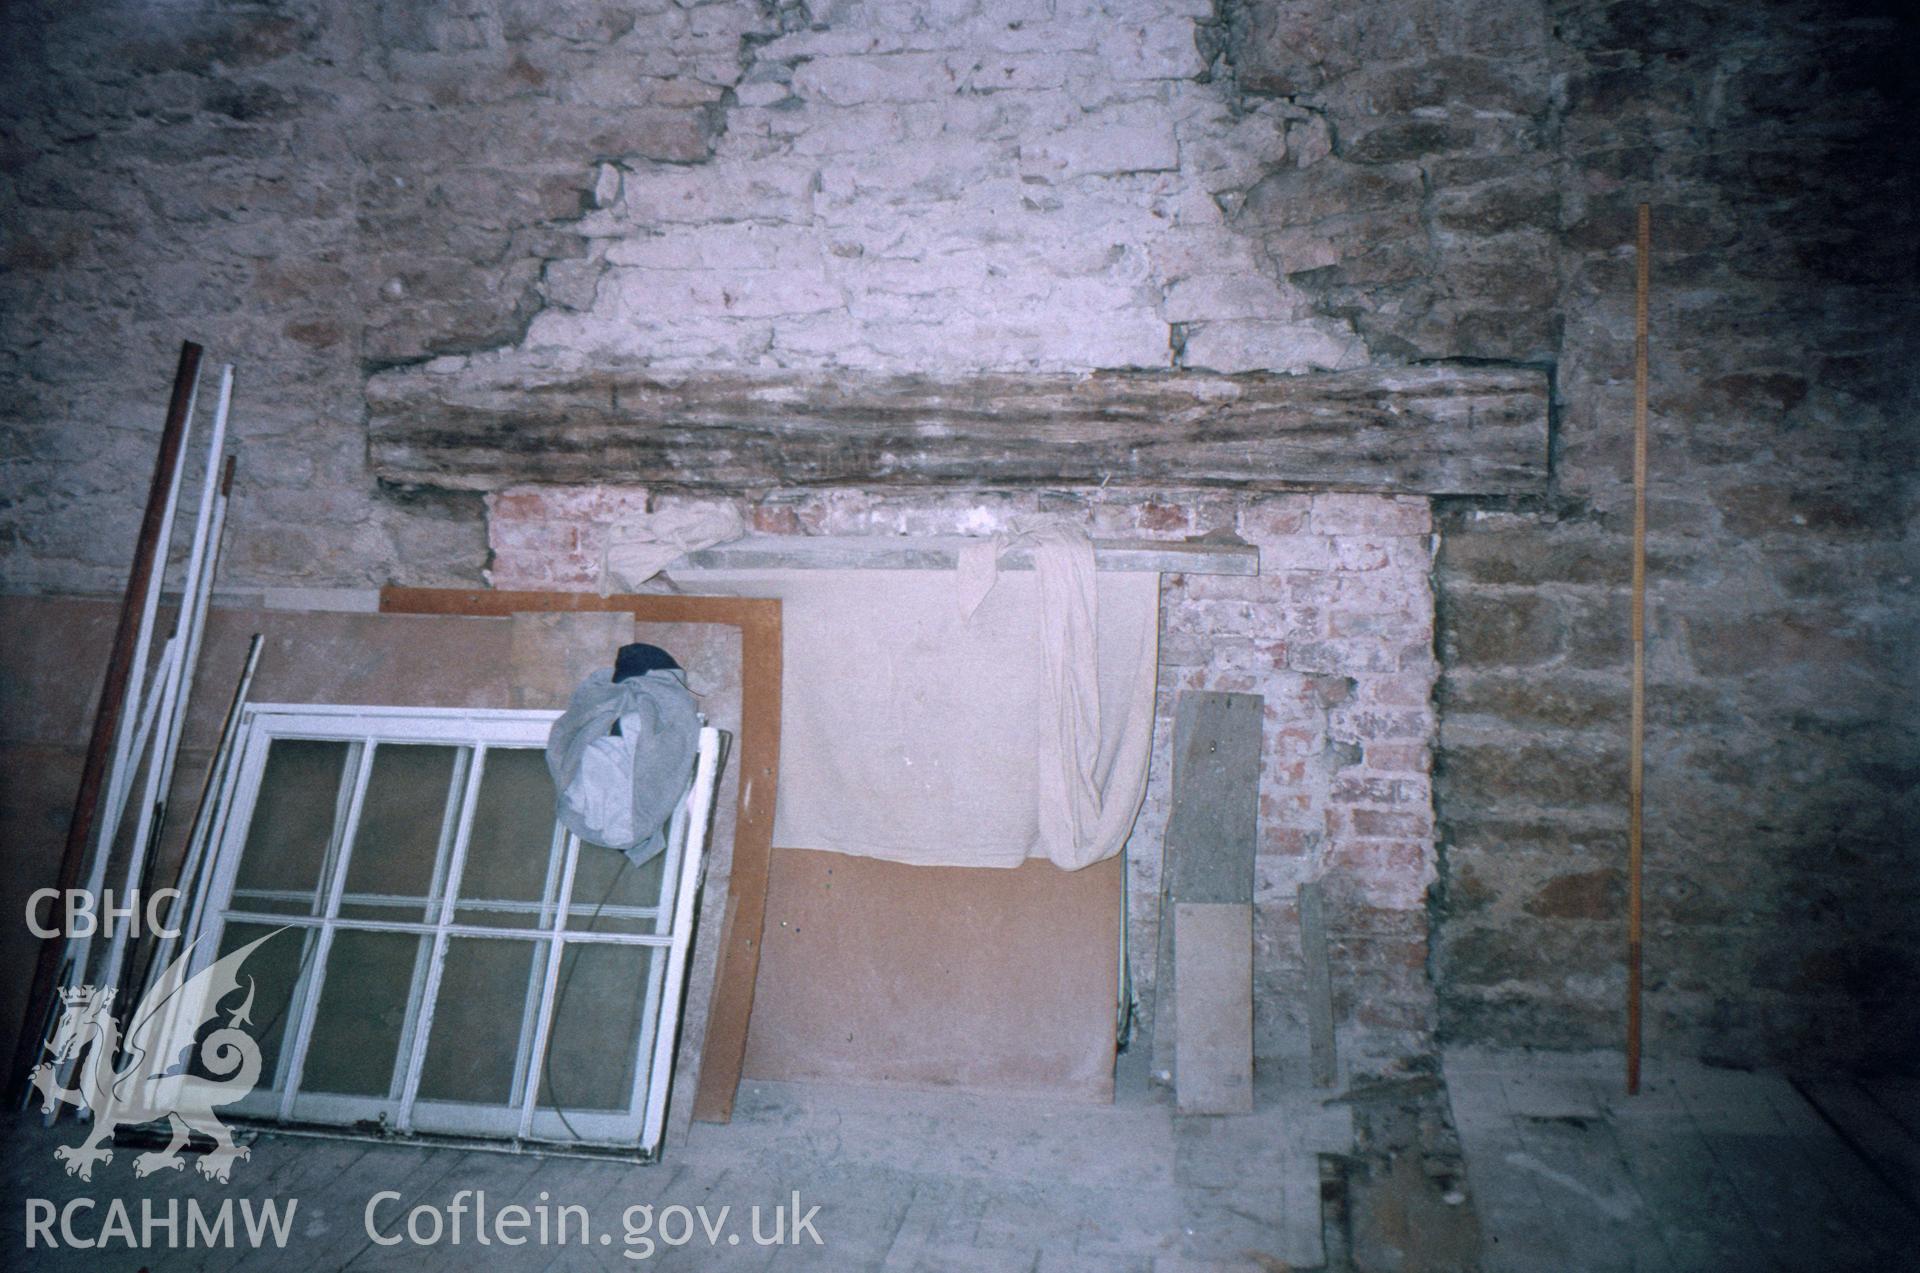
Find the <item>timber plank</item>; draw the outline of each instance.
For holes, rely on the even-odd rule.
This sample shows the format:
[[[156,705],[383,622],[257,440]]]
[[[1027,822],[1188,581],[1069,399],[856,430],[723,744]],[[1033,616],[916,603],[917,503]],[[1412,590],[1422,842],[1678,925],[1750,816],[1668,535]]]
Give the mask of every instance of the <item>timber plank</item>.
[[[729,490],[846,485],[987,486],[1230,486],[1272,490],[1323,489],[1412,494],[1522,494],[1546,489],[1549,383],[1539,368],[1439,364],[1294,375],[1143,371],[974,375],[960,378],[815,372],[708,372],[676,376],[623,371],[540,375],[512,364],[477,364],[449,375],[402,367],[377,374],[368,385],[370,461],[378,479],[407,486],[485,491],[520,482],[655,484]]]
[[[1176,948],[1175,915],[1180,904],[1252,904],[1264,700],[1257,695],[1194,691],[1181,694],[1176,702],[1172,807],[1164,839],[1159,937],[1156,958],[1156,996],[1153,1067],[1159,1073],[1172,1073],[1177,1087],[1176,1040],[1179,1034],[1179,959]]]

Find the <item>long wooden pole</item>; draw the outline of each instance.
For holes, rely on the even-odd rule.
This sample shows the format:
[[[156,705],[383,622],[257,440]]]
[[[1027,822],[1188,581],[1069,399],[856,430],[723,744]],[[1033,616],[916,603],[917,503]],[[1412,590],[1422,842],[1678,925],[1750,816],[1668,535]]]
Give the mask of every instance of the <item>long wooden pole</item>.
[[[63,894],[77,885],[97,815],[103,783],[126,700],[141,623],[142,603],[156,567],[157,546],[163,533],[165,516],[203,351],[197,343],[183,342],[152,482],[136,544],[133,563],[115,635],[55,885]],[[11,1096],[16,1102],[41,1050],[45,1022],[65,944],[65,936],[57,934],[41,940],[11,1067]]]
[[[1628,1094],[1637,1094],[1640,1084],[1642,1030],[1643,872],[1643,769],[1645,694],[1645,580],[1648,425],[1650,245],[1650,207],[1643,203],[1638,207],[1636,259],[1634,426],[1633,474],[1634,503],[1631,619],[1632,667],[1629,772],[1628,975],[1626,1085]]]

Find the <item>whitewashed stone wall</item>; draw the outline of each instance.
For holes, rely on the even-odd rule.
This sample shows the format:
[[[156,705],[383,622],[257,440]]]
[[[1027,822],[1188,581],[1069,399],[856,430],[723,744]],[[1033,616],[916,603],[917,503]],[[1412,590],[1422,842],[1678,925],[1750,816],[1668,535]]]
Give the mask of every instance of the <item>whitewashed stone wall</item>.
[[[1305,268],[1324,243],[1286,243],[1284,268],[1226,218],[1248,189],[1286,157],[1309,163],[1329,150],[1325,120],[1277,100],[1243,104],[1209,81],[1196,37],[1213,6],[1200,0],[929,0],[831,5],[824,27],[750,40],[730,86],[724,129],[708,161],[602,163],[595,172],[592,208],[575,228],[589,243],[585,256],[547,267],[544,309],[512,354],[546,366],[765,367],[935,372],[1190,367],[1291,372],[1358,365],[1365,352],[1348,324],[1314,314],[1283,272]]]

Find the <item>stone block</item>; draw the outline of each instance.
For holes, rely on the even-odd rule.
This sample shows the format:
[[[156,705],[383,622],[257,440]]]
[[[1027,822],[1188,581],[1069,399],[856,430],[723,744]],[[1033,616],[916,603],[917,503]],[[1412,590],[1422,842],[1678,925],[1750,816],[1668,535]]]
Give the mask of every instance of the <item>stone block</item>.
[[[1252,905],[1224,903],[1180,903],[1175,906],[1173,945],[1175,977],[1179,990],[1174,1023],[1174,1076],[1176,1109],[1182,1114],[1233,1114],[1253,1110],[1253,1028]]]
[[[954,89],[958,79],[949,60],[932,54],[902,54],[875,56],[830,56],[813,58],[798,66],[792,77],[792,90],[798,97],[838,106],[853,106],[876,102],[917,102]]]
[[[1541,739],[1525,734],[1519,739],[1498,742],[1444,742],[1436,760],[1435,789],[1441,794],[1440,815],[1446,821],[1450,796],[1503,804],[1509,809],[1573,810],[1596,806],[1616,810],[1623,806],[1626,789],[1625,739]]]
[[[1175,171],[1179,166],[1179,149],[1170,123],[1118,123],[1081,127],[1022,142],[1019,148],[1020,173],[1027,177],[1062,181],[1080,177]]]
[[[1622,912],[1625,884],[1623,873],[1614,867],[1575,872],[1558,876],[1544,883],[1523,906],[1527,913],[1543,918],[1601,920],[1617,918]]]
[[[1180,360],[1183,367],[1229,373],[1268,371],[1290,374],[1312,371],[1340,370],[1360,365],[1365,355],[1359,338],[1322,319],[1300,322],[1246,319],[1195,323],[1188,328]]]
[[[1565,647],[1567,622],[1558,604],[1552,598],[1532,593],[1475,593],[1455,591],[1446,596],[1439,615],[1439,643],[1444,658],[1461,665],[1528,666],[1552,661]]]
[[[1124,20],[1108,25],[1096,51],[1107,72],[1123,81],[1174,79],[1191,79],[1207,69],[1197,47],[1195,24],[1192,19],[1170,16],[1135,25]]]
[[[1431,515],[1427,500],[1406,497],[1386,497],[1346,494],[1317,494],[1312,497],[1312,527],[1316,533],[1328,535],[1425,535],[1431,528]]]

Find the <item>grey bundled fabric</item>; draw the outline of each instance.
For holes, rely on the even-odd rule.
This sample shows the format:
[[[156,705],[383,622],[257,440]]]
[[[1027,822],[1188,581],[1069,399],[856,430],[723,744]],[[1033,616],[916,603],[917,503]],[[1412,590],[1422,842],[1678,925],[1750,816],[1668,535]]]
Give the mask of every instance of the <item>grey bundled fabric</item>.
[[[576,688],[564,713],[552,724],[546,755],[558,797],[559,821],[585,841],[622,851],[638,866],[665,848],[669,820],[693,776],[700,719],[682,670],[659,669],[615,683],[612,670],[595,671]]]

